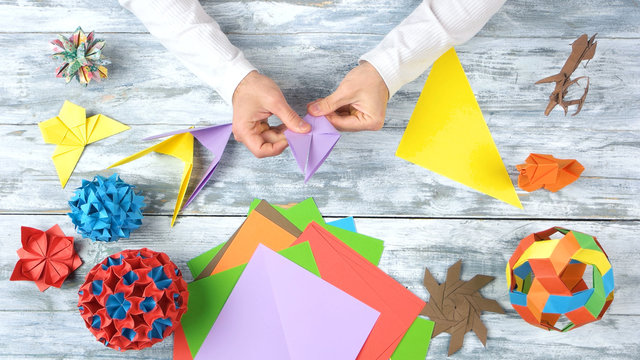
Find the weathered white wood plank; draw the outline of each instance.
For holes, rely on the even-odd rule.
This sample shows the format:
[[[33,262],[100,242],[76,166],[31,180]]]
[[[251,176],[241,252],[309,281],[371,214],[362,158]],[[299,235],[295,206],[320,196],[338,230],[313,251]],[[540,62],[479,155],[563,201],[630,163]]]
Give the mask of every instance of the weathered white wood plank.
[[[471,277],[478,272],[498,278],[483,290],[487,295],[497,299],[505,308],[509,307],[505,276],[505,265],[521,238],[533,232],[543,230],[553,226],[561,226],[597,236],[614,266],[617,298],[609,311],[615,315],[640,315],[636,293],[640,292],[640,245],[635,242],[638,221],[541,221],[517,220],[458,220],[388,219],[356,218],[356,222],[359,232],[385,240],[385,248],[380,267],[419,296],[427,299],[427,293],[421,284],[425,265],[437,276],[444,276],[448,267],[460,259],[464,261],[463,277]],[[65,311],[74,310],[78,298],[75,290],[80,286],[91,267],[109,255],[122,250],[146,247],[167,253],[183,271],[188,281],[192,280],[186,265],[188,260],[228,239],[245,217],[184,217],[182,226],[167,230],[167,217],[151,216],[145,217],[143,225],[132,237],[113,244],[94,243],[81,239],[66,216],[58,215],[0,215],[1,233],[4,240],[0,246],[0,292],[14,294],[11,300],[5,301],[3,310],[20,311],[38,310]],[[20,225],[46,229],[57,223],[68,236],[76,235],[77,250],[85,262],[64,285],[62,289],[53,289],[40,294],[33,283],[8,281],[17,257],[15,252],[20,246]]]
[[[327,1],[307,0],[253,1],[235,1],[201,0],[205,10],[219,22],[224,31],[232,33],[285,33],[330,32],[385,34],[416,8],[421,0],[379,0],[375,1],[359,0]],[[615,0],[599,1],[595,0],[543,1],[509,0],[487,25],[480,35],[495,37],[545,37],[554,36],[574,37],[583,32],[599,32],[604,37],[637,37],[640,30],[640,11],[636,0]],[[46,0],[42,1],[20,0],[2,0],[0,4],[0,12],[10,14],[16,20],[0,23],[0,32],[61,32],[72,31],[79,23],[87,30],[94,29],[101,32],[147,32],[141,23],[131,14],[119,6],[116,0],[104,1],[78,0]]]
[[[568,358],[634,360],[640,356],[640,346],[637,341],[637,330],[638,316],[613,315],[605,316],[603,320],[567,333],[548,332],[530,325],[521,320],[515,312],[511,310],[505,315],[488,314],[481,317],[489,332],[486,349],[472,333],[465,334],[464,346],[451,359],[473,359],[510,360],[519,358],[536,359],[564,359]],[[172,359],[173,336],[149,348],[138,351],[128,351],[123,353],[107,348],[97,341],[84,326],[80,316],[75,312],[48,312],[34,311],[26,313],[9,312],[1,314],[3,324],[0,327],[0,346],[3,350],[0,359],[76,359],[80,360],[99,359]],[[445,359],[449,342],[449,335],[443,334],[431,340],[427,359]]]
[[[516,164],[523,162],[529,152],[547,152],[569,158],[578,158],[586,168],[581,179],[555,194],[544,190],[531,193],[519,191],[525,210],[521,210],[469,189],[450,180],[396,157],[395,150],[403,132],[401,128],[387,128],[379,132],[348,133],[341,138],[328,159],[306,185],[289,150],[276,158],[255,159],[244,146],[231,139],[215,175],[183,214],[236,215],[245,213],[247,201],[252,197],[265,197],[281,204],[314,196],[327,215],[336,216],[347,214],[375,216],[567,218],[618,219],[639,219],[640,150],[637,131],[590,131],[568,132],[561,137],[546,132],[513,134],[511,128],[493,127],[494,134],[513,182],[517,182]],[[147,213],[172,214],[183,166],[179,160],[165,155],[152,154],[114,169],[105,170],[108,165],[156,143],[139,141],[144,137],[176,128],[171,126],[138,125],[128,131],[87,146],[65,190],[61,189],[51,157],[55,146],[43,143],[37,125],[2,126],[0,132],[2,139],[0,161],[4,168],[0,183],[0,212],[11,213],[53,212],[62,213],[68,210],[67,201],[83,178],[91,179],[97,173],[105,175],[117,172],[129,183],[137,185],[147,197]],[[213,156],[197,144],[195,166],[190,191],[205,171]]]
[[[0,169],[0,288],[4,301],[0,316],[0,359],[56,359],[171,358],[171,339],[141,352],[118,353],[99,344],[84,327],[75,309],[77,288],[92,265],[118,250],[145,246],[168,253],[190,279],[185,261],[226,239],[241,222],[244,214],[252,196],[283,204],[314,195],[324,214],[384,217],[357,219],[359,230],[387,241],[380,267],[421,297],[428,297],[420,281],[425,265],[441,280],[450,265],[462,257],[464,280],[479,272],[498,276],[482,293],[497,299],[508,311],[507,315],[483,315],[490,332],[487,350],[473,335],[467,335],[465,346],[455,357],[470,359],[556,358],[633,359],[640,357],[638,339],[639,248],[637,241],[639,187],[640,81],[640,8],[635,0],[536,2],[510,0],[474,39],[457,50],[513,181],[517,175],[513,167],[533,151],[580,159],[587,169],[580,181],[556,194],[546,192],[520,193],[526,210],[521,212],[392,156],[427,75],[404,87],[390,102],[385,130],[375,133],[346,134],[319,173],[305,186],[289,152],[274,159],[255,160],[244,147],[231,141],[217,174],[173,229],[168,227],[181,167],[176,159],[153,155],[117,169],[129,182],[139,185],[149,201],[144,225],[131,239],[112,244],[94,244],[78,238],[76,247],[86,263],[61,288],[39,293],[33,283],[8,281],[17,257],[20,224],[44,229],[59,222],[67,234],[75,234],[64,212],[73,187],[105,166],[148,145],[137,140],[147,135],[188,126],[227,122],[232,112],[211,89],[192,77],[117,1],[61,0],[0,0],[0,48],[4,52],[0,60]],[[202,1],[207,12],[216,18],[250,60],[279,83],[292,106],[303,114],[306,102],[328,94],[361,56],[416,7],[420,0],[344,1]],[[524,323],[509,307],[503,266],[522,235],[559,224],[598,236],[612,260],[616,275],[616,299],[603,320],[567,334],[548,333]],[[55,115],[65,98],[87,107],[90,113],[102,112],[132,126],[132,130],[89,146],[66,190],[60,189],[50,158],[54,146],[43,144],[36,123]],[[71,32],[78,25],[101,32],[108,42],[106,54],[112,61],[109,81],[85,89],[54,78],[47,44],[54,34]],[[542,114],[551,87],[532,85],[539,78],[556,73],[568,54],[570,41],[582,33],[600,32],[598,52],[587,68],[578,71],[591,77],[591,90],[581,115],[564,118],[558,110],[547,119]],[[193,184],[206,168],[211,155],[197,147]],[[439,336],[433,342],[428,358],[444,358],[449,336]],[[451,219],[415,219],[411,217],[455,217]],[[628,219],[624,221],[589,221],[585,219]],[[485,218],[519,218],[523,220],[489,220]],[[530,218],[559,220],[530,222]]]
[[[211,89],[191,74],[150,35],[108,34],[106,54],[112,61],[109,80],[85,88],[76,83],[66,84],[52,75],[57,64],[49,58],[46,43],[51,36],[47,34],[0,34],[0,44],[7,44],[0,62],[0,107],[0,124],[33,124],[56,114],[64,98],[72,100],[88,108],[90,112],[102,112],[131,125],[144,124],[172,124],[189,125],[230,121],[231,111]],[[560,139],[566,131],[578,132],[597,129],[618,130],[640,130],[640,104],[637,100],[640,86],[640,40],[603,39],[599,43],[596,58],[575,73],[591,76],[590,92],[582,112],[576,117],[564,117],[561,109],[556,109],[549,118],[542,115],[553,85],[534,85],[534,81],[557,72],[570,52],[569,41],[558,39],[501,39],[475,38],[457,49],[477,98],[490,126],[510,126],[514,134],[538,131],[555,132]],[[283,36],[233,36],[232,40],[245,50],[247,57],[281,86],[290,104],[301,114],[305,112],[307,103],[330,93],[357,61],[358,57],[378,42],[381,36],[359,35],[298,34]],[[386,126],[405,127],[424,83],[426,74],[405,87],[391,99],[388,110]]]
[[[639,311],[636,295],[640,290],[640,265],[636,260],[640,253],[636,238],[638,222],[595,222],[581,221],[549,222],[474,220],[412,220],[356,218],[359,231],[385,240],[385,248],[380,267],[419,296],[427,299],[427,293],[421,284],[424,267],[428,266],[438,279],[444,278],[447,268],[459,259],[463,259],[462,279],[468,279],[478,272],[496,276],[496,280],[482,290],[486,297],[497,299],[508,312],[505,316],[490,314],[482,316],[489,330],[488,348],[484,350],[474,335],[467,335],[465,345],[457,358],[512,359],[519,356],[563,358],[570,354],[598,358],[635,359],[640,352],[636,334]],[[57,222],[69,236],[75,232],[66,217],[57,215],[0,215],[0,290],[4,299],[0,325],[0,344],[5,358],[33,357],[104,358],[170,358],[171,342],[167,341],[145,351],[120,354],[99,344],[85,328],[75,308],[77,300],[76,290],[91,267],[107,255],[128,248],[148,247],[168,254],[191,280],[186,265],[187,260],[226,239],[242,221],[242,217],[190,217],[183,219],[183,225],[166,232],[166,217],[146,217],[143,226],[131,239],[112,244],[92,244],[87,240],[78,239],[76,247],[85,262],[60,289],[52,288],[40,294],[33,283],[7,281],[17,258],[15,251],[19,246],[19,225],[45,228]],[[616,298],[603,320],[566,334],[549,333],[526,324],[510,307],[506,290],[504,267],[519,239],[531,232],[541,230],[554,225],[561,225],[598,236],[614,267],[616,286]],[[429,358],[442,358],[446,352],[448,336],[434,339]]]

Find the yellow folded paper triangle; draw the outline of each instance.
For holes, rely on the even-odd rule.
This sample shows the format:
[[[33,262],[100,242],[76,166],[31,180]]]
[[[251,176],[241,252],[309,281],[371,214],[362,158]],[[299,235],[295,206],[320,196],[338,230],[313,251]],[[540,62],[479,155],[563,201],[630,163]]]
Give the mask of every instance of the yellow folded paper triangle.
[[[171,222],[171,226],[173,226],[183,201],[189,182],[193,167],[193,143],[194,137],[189,132],[175,135],[159,143],[112,164],[109,168],[115,167],[132,161],[140,158],[152,152],[156,152],[172,156],[181,160],[185,163],[181,182]]]
[[[452,48],[438,59],[433,66],[395,155],[519,208],[522,206],[486,123],[455,50]]]
[[[39,127],[46,143],[56,144],[57,146],[52,157],[61,184],[64,188],[82,154],[84,147],[88,144],[116,134],[129,129],[129,127],[119,122],[100,114],[87,118],[85,109],[66,100],[57,116],[39,123]]]

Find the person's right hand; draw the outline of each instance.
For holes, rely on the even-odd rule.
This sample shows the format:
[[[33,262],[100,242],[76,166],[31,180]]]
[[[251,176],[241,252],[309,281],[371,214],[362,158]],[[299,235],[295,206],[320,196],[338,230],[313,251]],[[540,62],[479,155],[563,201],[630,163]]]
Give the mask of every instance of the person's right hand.
[[[292,131],[305,134],[311,130],[311,126],[300,118],[298,114],[290,107],[280,89],[274,81],[256,71],[252,71],[240,82],[235,91],[232,99],[233,113],[232,129],[236,140],[242,143],[258,158],[280,155],[288,144],[283,132],[287,128]],[[275,114],[284,124],[276,127],[268,125],[268,117]]]
[[[367,62],[363,62],[347,74],[334,92],[325,98],[318,99],[308,105],[308,112],[314,116],[325,116],[340,131],[380,130],[384,124],[386,109],[389,98],[389,91],[383,79],[374,66]]]

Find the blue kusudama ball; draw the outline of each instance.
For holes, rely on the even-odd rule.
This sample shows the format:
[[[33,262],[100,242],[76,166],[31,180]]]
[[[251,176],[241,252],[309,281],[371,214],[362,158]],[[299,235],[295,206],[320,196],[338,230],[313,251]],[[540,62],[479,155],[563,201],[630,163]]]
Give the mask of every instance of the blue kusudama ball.
[[[121,180],[116,173],[107,178],[97,175],[92,181],[82,180],[82,186],[76,189],[69,203],[71,210],[69,215],[79,234],[94,241],[101,241],[110,242],[117,241],[121,238],[129,238],[131,232],[142,225],[142,210],[145,206],[144,197],[134,192],[135,186],[130,185]]]

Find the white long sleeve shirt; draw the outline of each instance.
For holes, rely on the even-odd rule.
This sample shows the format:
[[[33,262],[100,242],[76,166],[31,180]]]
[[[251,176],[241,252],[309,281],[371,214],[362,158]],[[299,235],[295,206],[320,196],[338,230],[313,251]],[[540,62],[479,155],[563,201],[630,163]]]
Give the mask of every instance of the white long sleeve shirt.
[[[395,28],[372,50],[363,55],[359,60],[369,62],[375,67],[385,81],[391,96],[405,84],[415,79],[422,73],[441,55],[451,47],[466,42],[478,32],[506,0],[424,0],[412,13]],[[256,68],[246,59],[241,51],[231,44],[214,19],[207,15],[198,0],[119,0],[120,4],[136,15],[153,35],[183,63],[193,73],[216,90],[225,101],[230,104],[236,87],[247,74]]]

